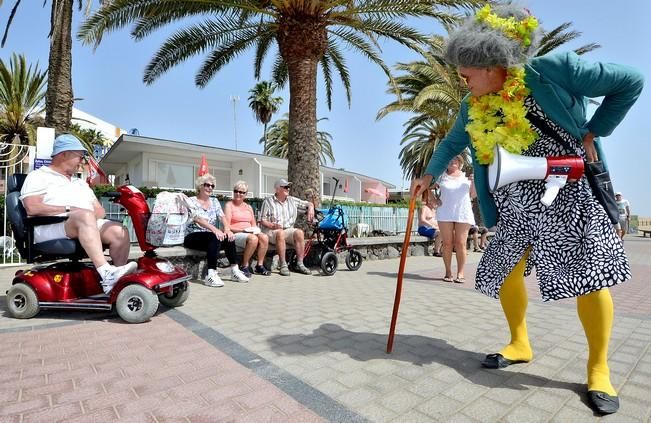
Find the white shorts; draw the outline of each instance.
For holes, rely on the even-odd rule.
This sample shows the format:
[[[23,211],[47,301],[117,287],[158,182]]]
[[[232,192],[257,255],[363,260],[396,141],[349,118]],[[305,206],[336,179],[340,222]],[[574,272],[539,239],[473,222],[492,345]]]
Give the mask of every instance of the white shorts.
[[[234,241],[238,251],[244,250],[245,249],[247,240],[249,235],[251,235],[250,233],[246,232],[236,232],[238,233],[234,233]]]
[[[65,228],[65,222],[61,222],[53,224],[47,225],[43,225],[34,227],[34,242],[38,243],[56,239],[70,238],[66,235]],[[97,219],[97,227],[100,231],[103,226],[112,221],[105,219]]]
[[[300,229],[297,228],[288,228],[283,230],[285,235],[285,240],[287,245],[294,246],[294,233]],[[276,231],[269,231],[267,234],[269,238],[269,242],[273,244],[276,244]]]

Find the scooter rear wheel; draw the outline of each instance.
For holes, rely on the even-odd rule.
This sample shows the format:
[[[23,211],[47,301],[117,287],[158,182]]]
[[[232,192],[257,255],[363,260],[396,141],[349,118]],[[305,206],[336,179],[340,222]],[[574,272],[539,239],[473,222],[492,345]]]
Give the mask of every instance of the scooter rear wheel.
[[[177,285],[179,286],[175,286],[172,293],[167,293],[159,294],[158,297],[160,303],[168,307],[172,308],[181,306],[186,301],[189,296],[189,286]]]
[[[38,299],[34,290],[28,285],[24,283],[17,283],[8,290],[6,300],[7,309],[13,317],[20,319],[28,319],[34,317],[40,310]]]
[[[154,292],[149,289],[137,284],[132,284],[123,288],[118,295],[115,306],[118,314],[122,319],[130,323],[140,323],[148,321],[157,311],[159,304],[158,296]]]

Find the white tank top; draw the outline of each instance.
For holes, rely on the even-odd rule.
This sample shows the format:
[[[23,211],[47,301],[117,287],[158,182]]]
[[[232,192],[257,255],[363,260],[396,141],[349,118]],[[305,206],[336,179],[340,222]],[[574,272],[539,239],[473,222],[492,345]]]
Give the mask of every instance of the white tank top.
[[[440,190],[441,194],[440,198],[442,203],[437,210],[437,220],[440,222],[450,222],[467,223],[471,225],[475,225],[470,196],[470,180],[463,174],[455,177],[444,173],[439,179]]]

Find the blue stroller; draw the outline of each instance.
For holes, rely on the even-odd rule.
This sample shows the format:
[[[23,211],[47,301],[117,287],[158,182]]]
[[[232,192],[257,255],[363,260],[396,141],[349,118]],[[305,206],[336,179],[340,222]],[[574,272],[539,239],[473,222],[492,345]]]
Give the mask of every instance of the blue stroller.
[[[331,276],[337,271],[338,265],[338,253],[347,251],[345,262],[349,270],[356,271],[361,267],[363,259],[361,253],[348,243],[347,217],[341,205],[334,204],[334,192],[330,208],[317,210],[317,223],[311,237],[305,241],[305,246],[304,263],[308,266],[319,266],[325,275]],[[336,181],[335,188],[338,184],[338,179],[332,178]]]

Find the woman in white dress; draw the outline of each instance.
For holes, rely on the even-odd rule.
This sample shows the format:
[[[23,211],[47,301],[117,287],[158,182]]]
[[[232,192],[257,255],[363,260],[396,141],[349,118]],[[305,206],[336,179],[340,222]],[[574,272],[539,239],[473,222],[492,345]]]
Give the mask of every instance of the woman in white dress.
[[[476,195],[473,179],[468,177],[461,171],[463,160],[461,156],[457,156],[449,162],[446,172],[439,179],[441,205],[436,212],[443,243],[442,253],[445,269],[444,281],[449,282],[463,283],[465,281],[464,268],[467,254],[466,247],[466,241],[470,227],[475,224],[471,201]],[[456,276],[453,280],[451,263],[453,250],[456,251],[457,269]]]

